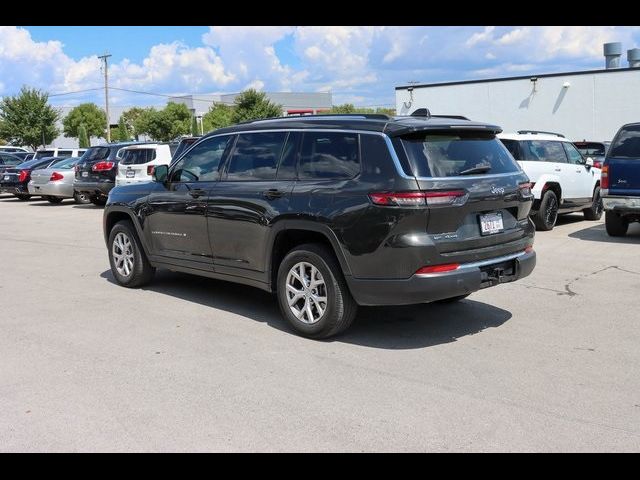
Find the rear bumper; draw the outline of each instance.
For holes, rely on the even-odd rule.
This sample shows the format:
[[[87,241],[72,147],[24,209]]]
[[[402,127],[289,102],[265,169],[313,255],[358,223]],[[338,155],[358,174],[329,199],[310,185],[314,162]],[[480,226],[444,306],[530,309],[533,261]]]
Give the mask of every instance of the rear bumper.
[[[21,194],[29,194],[27,184],[18,184],[14,183],[8,184],[4,184],[0,183],[0,193]]]
[[[107,197],[110,191],[115,187],[115,181],[105,182],[90,182],[74,181],[73,186],[73,190],[90,196]]]
[[[611,196],[604,196],[603,199],[604,209],[608,211],[636,213],[640,213],[640,197],[633,197]]]
[[[359,305],[402,305],[426,303],[471,293],[484,288],[521,279],[529,275],[534,269],[536,262],[536,254],[534,250],[530,252],[520,252],[482,261],[462,264],[456,271],[421,275],[414,275],[408,279],[398,280],[367,280],[348,277],[347,282],[354,298]],[[500,265],[506,262],[515,262],[512,274],[507,276],[492,276],[486,272],[496,265]]]
[[[73,197],[74,192],[74,188],[72,184],[66,183],[54,183],[38,184],[34,184],[30,182],[28,186],[28,190],[30,194],[35,195],[39,195],[69,198]]]

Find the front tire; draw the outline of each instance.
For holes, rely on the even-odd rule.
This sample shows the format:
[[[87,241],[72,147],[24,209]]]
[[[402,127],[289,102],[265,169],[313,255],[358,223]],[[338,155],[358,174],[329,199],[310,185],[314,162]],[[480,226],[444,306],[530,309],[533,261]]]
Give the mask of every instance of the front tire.
[[[351,325],[357,312],[357,305],[349,290],[338,262],[332,252],[322,244],[305,244],[291,250],[285,257],[279,266],[277,278],[277,297],[282,315],[298,334],[303,336],[318,339],[327,338],[341,333]]]
[[[113,276],[120,285],[130,288],[135,288],[143,286],[151,281],[155,273],[155,268],[151,266],[145,254],[134,227],[131,221],[124,220],[117,223],[112,229],[109,235],[108,248],[110,265]]]
[[[537,230],[544,231],[549,231],[553,229],[557,220],[559,204],[558,203],[558,199],[555,193],[551,190],[547,190],[542,198],[538,212],[532,217]]]
[[[628,229],[629,223],[627,219],[612,211],[607,211],[605,215],[605,222],[606,230],[609,236],[616,237],[620,237],[626,235]]]
[[[24,201],[28,201],[31,197],[31,195],[21,194],[15,194],[15,195],[19,200]]]
[[[602,216],[604,208],[603,206],[603,202],[600,191],[600,187],[599,186],[595,188],[593,196],[593,202],[591,207],[587,209],[583,210],[585,219],[591,221],[600,220]]]

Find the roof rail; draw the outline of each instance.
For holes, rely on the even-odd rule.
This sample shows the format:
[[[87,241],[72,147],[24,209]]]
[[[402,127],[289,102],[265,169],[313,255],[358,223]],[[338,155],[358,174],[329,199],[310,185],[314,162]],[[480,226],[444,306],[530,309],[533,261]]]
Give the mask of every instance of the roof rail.
[[[385,114],[354,113],[338,114],[327,113],[327,114],[304,115],[300,116],[289,116],[265,118],[261,119],[256,119],[238,123],[237,125],[249,124],[254,123],[272,121],[297,121],[311,119],[321,119],[337,117],[342,118],[367,119],[380,120],[389,120],[392,118]]]
[[[543,134],[554,135],[562,138],[566,138],[565,137],[564,135],[559,133],[546,131],[528,130],[520,130],[516,132],[519,134]]]
[[[464,116],[458,115],[431,115],[431,117],[442,118],[449,118],[462,120],[466,120],[470,121],[470,119]]]

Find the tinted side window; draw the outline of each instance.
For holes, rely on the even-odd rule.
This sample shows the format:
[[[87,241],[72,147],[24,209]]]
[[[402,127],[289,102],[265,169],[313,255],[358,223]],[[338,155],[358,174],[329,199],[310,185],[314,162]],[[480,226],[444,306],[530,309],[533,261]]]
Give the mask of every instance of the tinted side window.
[[[170,181],[175,182],[217,181],[218,173],[221,161],[231,142],[232,136],[222,136],[207,139],[194,147],[188,152],[175,164],[170,175]]]
[[[608,154],[609,157],[615,157],[636,158],[640,159],[640,125],[635,125],[622,128],[616,136]]]
[[[275,180],[278,164],[287,135],[287,132],[266,132],[262,133],[239,134],[233,153],[229,161],[229,165],[227,171],[227,180]]]
[[[72,156],[73,151],[71,150],[59,150],[58,155],[56,156],[63,157],[68,157]]]
[[[566,152],[568,159],[569,163],[574,164],[583,164],[585,163],[580,152],[576,149],[574,145],[566,142],[562,142]]]
[[[394,163],[384,138],[378,135],[366,134],[362,134],[360,137],[361,142],[362,170],[364,174],[371,175],[381,180],[386,179],[392,179],[397,173],[395,169]]]
[[[501,139],[501,141],[505,146],[511,154],[515,160],[522,160],[519,145],[519,141],[515,140],[505,139]]]
[[[303,137],[299,173],[299,179],[315,179],[352,178],[358,174],[360,170],[359,145],[358,135],[353,133],[329,132],[306,132]]]
[[[543,161],[561,163],[567,163],[567,158],[564,149],[561,144],[563,142],[557,142],[538,140],[531,141],[523,141],[522,143],[524,159],[530,161]]]
[[[278,168],[277,177],[278,180],[292,180],[296,179],[296,167],[299,150],[298,146],[301,135],[299,132],[290,132],[287,138],[283,151],[280,164]]]

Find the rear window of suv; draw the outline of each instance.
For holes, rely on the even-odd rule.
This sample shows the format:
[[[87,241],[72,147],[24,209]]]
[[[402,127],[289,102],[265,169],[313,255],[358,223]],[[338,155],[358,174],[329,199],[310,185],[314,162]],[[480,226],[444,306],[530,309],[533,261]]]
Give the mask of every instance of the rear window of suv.
[[[156,149],[127,149],[120,153],[121,158],[120,163],[124,165],[138,165],[148,163],[156,158]]]
[[[640,159],[640,125],[634,125],[632,126],[624,127],[616,136],[613,142],[608,156],[610,157],[633,158]]]
[[[110,151],[109,147],[94,147],[96,148],[91,148],[86,151],[82,158],[82,162],[90,161],[94,161],[107,159],[110,155]]]
[[[414,166],[416,176],[434,178],[473,174],[495,174],[517,172],[520,168],[503,144],[490,132],[453,131],[455,132],[420,132],[402,137],[402,143],[409,158]]]

